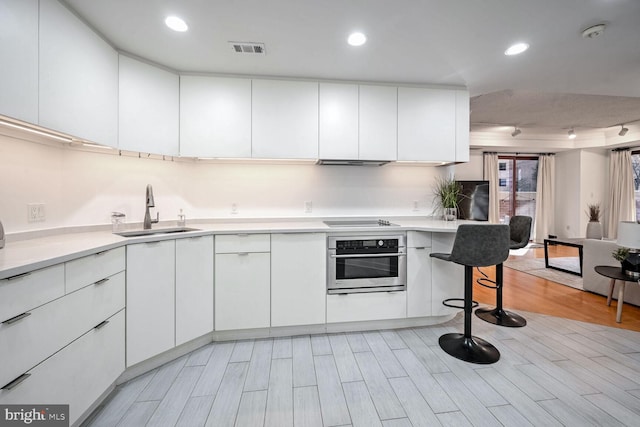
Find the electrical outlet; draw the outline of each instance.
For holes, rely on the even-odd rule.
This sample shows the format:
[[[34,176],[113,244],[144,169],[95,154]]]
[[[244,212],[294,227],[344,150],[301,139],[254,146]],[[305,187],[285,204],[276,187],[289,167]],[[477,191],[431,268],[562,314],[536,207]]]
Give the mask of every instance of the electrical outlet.
[[[27,218],[28,222],[42,222],[46,220],[45,209],[45,203],[32,203],[27,205]]]
[[[238,214],[238,204],[234,202],[231,206],[231,214]]]
[[[414,212],[419,211],[419,202],[416,200],[414,200],[412,204],[412,209]]]
[[[312,213],[313,208],[312,203],[312,201],[305,201],[304,204],[304,212],[307,213]]]

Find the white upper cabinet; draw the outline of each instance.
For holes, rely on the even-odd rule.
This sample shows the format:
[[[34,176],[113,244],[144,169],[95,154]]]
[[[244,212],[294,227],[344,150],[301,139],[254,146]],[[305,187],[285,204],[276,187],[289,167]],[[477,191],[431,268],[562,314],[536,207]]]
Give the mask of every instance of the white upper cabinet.
[[[0,57],[2,61],[0,68],[0,115],[4,115],[35,124],[38,124],[38,0],[2,0],[0,4]]]
[[[119,122],[119,148],[125,150],[167,155],[179,155],[179,77],[175,74],[120,54],[119,59]]]
[[[358,86],[353,84],[319,83],[319,159],[358,159],[359,154],[358,143],[359,126],[358,121]]]
[[[252,158],[308,159],[314,159],[318,157],[318,82],[267,80],[254,79],[252,83]]]
[[[377,86],[359,85],[359,160],[397,160],[397,88],[388,86]]]
[[[244,158],[251,158],[251,80],[247,79],[200,76],[180,76],[180,156],[203,157]]]
[[[456,90],[456,156],[455,160],[458,162],[468,162],[469,160],[470,119],[470,105],[469,92],[465,90]]]
[[[398,91],[398,160],[441,161],[456,161],[456,90],[420,88],[408,88],[400,87]]]
[[[115,50],[60,3],[56,1],[40,1],[39,57],[39,125],[97,143],[113,147],[117,147],[118,93],[118,55]]]

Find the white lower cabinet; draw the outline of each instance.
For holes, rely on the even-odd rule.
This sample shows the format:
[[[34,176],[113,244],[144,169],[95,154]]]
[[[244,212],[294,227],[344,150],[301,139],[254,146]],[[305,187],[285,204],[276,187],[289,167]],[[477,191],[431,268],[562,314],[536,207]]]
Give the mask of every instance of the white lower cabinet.
[[[120,272],[101,283],[88,286],[27,312],[21,319],[0,324],[0,358],[2,362],[0,372],[0,387],[16,378],[80,336],[93,327],[123,308],[125,304],[125,291],[124,272]]]
[[[214,277],[213,261],[214,257],[213,236],[201,236],[176,240],[176,248],[175,315],[175,344],[179,345],[204,335],[213,331]]]
[[[406,292],[402,291],[396,292],[357,293],[349,294],[327,295],[327,323],[342,322],[379,320],[405,318],[407,314],[406,306],[407,298]]]
[[[431,233],[409,231],[407,234],[407,317],[420,317],[431,316],[432,310],[432,259],[430,258],[431,248]]]
[[[156,242],[127,245],[127,287],[126,358],[128,367],[175,347],[175,239]]]
[[[216,254],[215,259],[215,327],[216,331],[270,327],[270,254],[262,252],[252,253],[238,253]]]
[[[121,310],[81,336],[71,343],[27,372],[22,381],[9,388],[0,390],[0,404],[26,404],[30,403],[47,404],[70,404],[70,426],[74,423],[114,382],[124,370],[125,341],[124,337],[125,311]]]
[[[432,289],[432,316],[440,316],[449,315],[457,313],[459,309],[443,306],[442,301],[448,298],[464,298],[464,267],[455,263],[433,258]],[[432,252],[437,253],[450,253],[452,248],[455,237],[455,233],[433,233],[432,238]]]
[[[326,265],[326,233],[297,233],[295,234],[272,234],[271,239],[271,327],[285,326],[319,324],[325,323]]]

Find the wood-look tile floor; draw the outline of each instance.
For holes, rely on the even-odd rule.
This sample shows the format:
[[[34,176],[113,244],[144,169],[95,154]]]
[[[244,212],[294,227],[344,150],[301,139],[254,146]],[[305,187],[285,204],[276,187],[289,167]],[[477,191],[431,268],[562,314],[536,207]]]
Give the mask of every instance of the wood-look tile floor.
[[[473,333],[493,343],[501,353],[500,361],[491,365],[476,365],[459,361],[443,352],[438,345],[438,337],[444,333],[462,331],[462,314],[442,325],[405,329],[212,343],[120,386],[84,425],[93,427],[102,426],[346,426],[506,426],[637,426],[640,419],[640,332],[587,323],[528,312],[519,312],[529,321],[525,328],[509,328],[494,326],[473,316]]]

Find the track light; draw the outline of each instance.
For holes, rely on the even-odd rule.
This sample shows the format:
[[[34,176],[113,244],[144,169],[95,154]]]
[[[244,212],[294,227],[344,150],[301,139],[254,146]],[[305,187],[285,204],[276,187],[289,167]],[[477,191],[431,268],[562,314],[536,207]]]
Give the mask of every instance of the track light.
[[[623,126],[625,125],[621,125],[621,129],[618,134],[620,136],[625,136],[629,129],[625,127]]]
[[[520,133],[521,135],[521,130],[519,128],[515,127],[514,126],[514,131],[511,133],[512,137],[515,137],[519,135]]]
[[[575,139],[577,135],[575,133],[573,128],[568,131],[568,138],[571,139]]]

